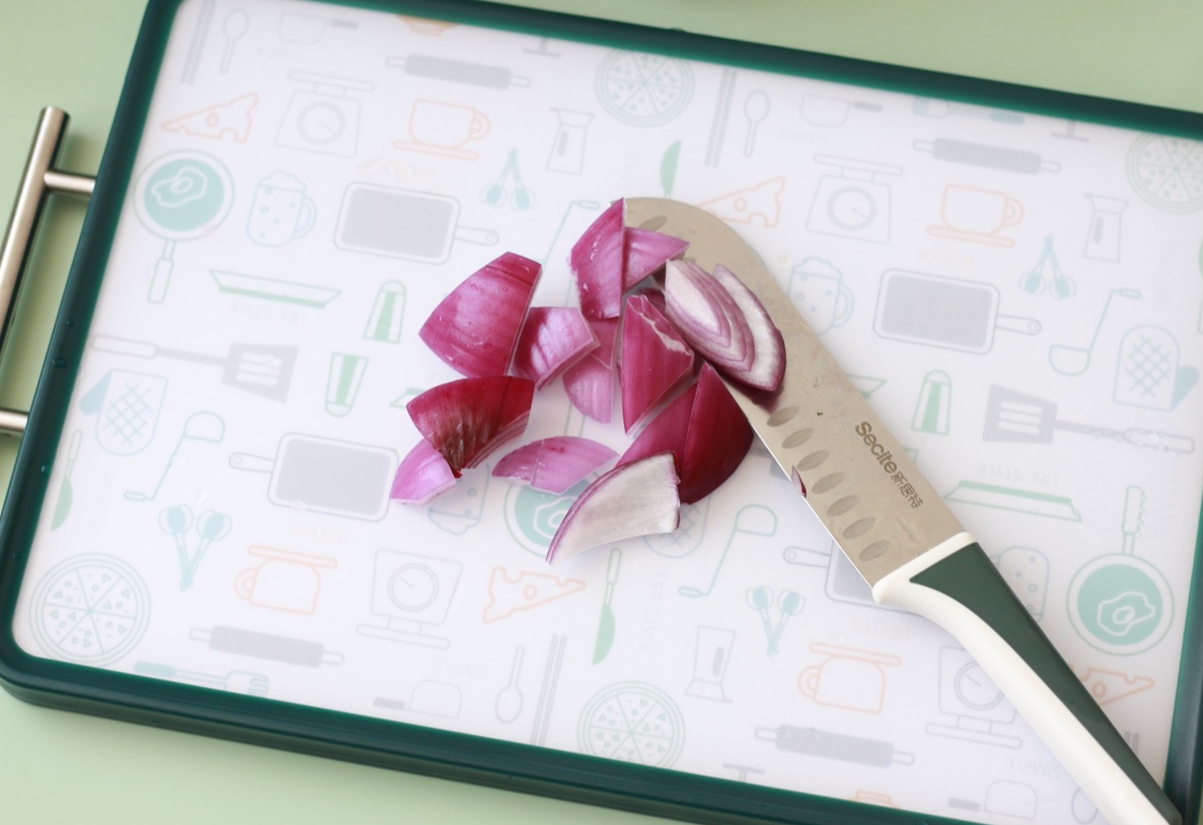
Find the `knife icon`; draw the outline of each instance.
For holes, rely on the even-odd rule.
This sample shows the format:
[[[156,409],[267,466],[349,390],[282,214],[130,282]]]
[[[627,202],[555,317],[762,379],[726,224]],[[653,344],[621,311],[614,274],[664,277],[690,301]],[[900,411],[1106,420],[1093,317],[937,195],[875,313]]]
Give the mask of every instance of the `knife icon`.
[[[1181,815],[1012,591],[972,535],[965,530],[811,330],[754,250],[721,219],[695,206],[660,198],[626,199],[626,225],[655,229],[690,241],[689,256],[709,272],[718,263],[734,271],[759,298],[786,341],[786,372],[780,392],[768,394],[728,382],[728,387],[767,448],[871,588],[876,603],[906,609],[930,619],[957,638],[1016,707],[1112,825],[1181,825]]]
[[[611,603],[618,573],[621,556],[621,549],[616,547],[611,550],[609,557],[606,580],[606,585],[593,656],[593,664],[598,664],[607,656],[613,642],[615,630],[615,619]]]

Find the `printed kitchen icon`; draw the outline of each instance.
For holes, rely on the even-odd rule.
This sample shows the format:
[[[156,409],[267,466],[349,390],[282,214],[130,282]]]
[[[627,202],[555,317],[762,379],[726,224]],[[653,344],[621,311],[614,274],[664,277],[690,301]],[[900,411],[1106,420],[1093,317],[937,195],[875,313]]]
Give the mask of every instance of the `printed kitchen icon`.
[[[1049,363],[1056,372],[1069,376],[1082,375],[1090,366],[1091,358],[1098,341],[1113,300],[1117,296],[1135,300],[1141,298],[1141,292],[1127,288],[1117,288],[1109,292],[1089,343],[1084,346],[1056,344],[1049,347]]]
[[[1092,208],[1083,253],[1084,257],[1098,260],[1118,262],[1121,258],[1122,215],[1128,204],[1127,200],[1099,195],[1087,194]]]
[[[515,74],[504,66],[461,60],[440,55],[422,54],[411,54],[407,56],[390,56],[385,60],[387,67],[400,68],[410,77],[443,81],[499,90],[510,88],[527,88],[531,78]]]
[[[283,246],[305,235],[312,229],[316,219],[316,206],[312,198],[308,196],[305,183],[291,174],[281,171],[276,171],[256,184],[247,225],[248,237],[257,244],[274,247]]]
[[[1164,328],[1153,325],[1144,325],[1131,328],[1120,341],[1113,396],[1116,403],[1166,411],[1174,409],[1199,380],[1199,370],[1192,366],[1180,365],[1180,346],[1172,333]]]
[[[571,174],[580,174],[583,170],[588,131],[594,117],[594,113],[558,108],[553,108],[557,121],[557,125],[546,165],[546,170]]]
[[[246,695],[267,696],[270,690],[270,678],[264,674],[240,670],[229,671],[224,674],[184,669],[173,665],[139,660],[134,665],[134,672],[149,677],[172,680]]]
[[[390,488],[399,460],[396,452],[388,448],[343,441],[301,433],[287,433],[281,439],[273,458],[237,452],[230,456],[229,463],[234,469],[269,475],[267,496],[269,501],[277,506],[371,521],[383,519],[388,509]]]
[[[65,523],[72,509],[74,497],[74,489],[72,478],[83,440],[83,431],[75,428],[72,432],[69,443],[65,466],[59,481],[58,492],[50,527],[52,531],[57,529]]]
[[[177,466],[181,454],[186,448],[191,448],[195,445],[220,443],[225,438],[225,422],[222,417],[211,411],[199,411],[189,416],[184,423],[181,433],[163,467],[154,486],[149,490],[125,490],[124,497],[127,501],[141,502],[154,500],[162,489],[172,469]]]
[[[254,545],[247,548],[247,554],[263,560],[241,571],[234,580],[234,591],[250,604],[260,607],[302,614],[313,614],[317,609],[322,580],[321,570],[337,568],[336,559],[279,548]]]
[[[804,668],[798,676],[798,687],[801,693],[818,704],[871,714],[881,713],[884,708],[887,678],[885,667],[902,665],[900,657],[886,653],[815,642],[807,646],[811,652],[823,657],[821,663]]]
[[[451,719],[459,718],[461,712],[463,700],[462,692],[458,686],[452,683],[439,680],[423,680],[414,685],[408,698],[400,700],[384,697],[377,697],[372,704],[379,708],[429,715]]]
[[[211,651],[236,655],[310,668],[317,668],[323,665],[341,665],[345,659],[344,654],[327,648],[323,642],[225,625],[218,625],[207,628],[193,627],[189,633],[189,638],[206,644]]]
[[[484,113],[470,106],[434,100],[417,100],[413,104],[408,121],[408,138],[393,140],[394,148],[464,160],[477,160],[480,154],[469,145],[484,138],[490,131],[491,121]]]
[[[841,271],[828,261],[814,257],[808,257],[790,269],[787,293],[791,301],[797,306],[811,328],[816,334],[821,335],[847,322],[851,316],[854,308],[853,292],[843,280]]]
[[[1023,205],[1016,199],[1003,192],[966,186],[949,184],[945,186],[940,212],[941,224],[928,226],[928,234],[939,237],[1003,247],[1012,247],[1016,241],[1004,231],[1021,223],[1024,215]]]
[[[353,92],[371,92],[376,84],[361,80],[320,74],[293,69],[288,72],[287,79],[308,86],[293,93],[276,136],[276,144],[281,147],[324,153],[350,158],[356,154],[358,145],[361,105],[357,98],[349,96]]]
[[[901,167],[865,160],[820,154],[814,157],[814,163],[839,168],[839,174],[827,174],[821,177],[807,219],[806,228],[814,232],[876,243],[887,243],[890,239],[891,215],[891,187],[879,179],[883,176],[901,176],[903,171]]]
[[[1023,742],[1013,734],[1013,726],[1017,713],[996,685],[964,649],[953,647],[944,647],[940,649],[939,664],[938,701],[940,712],[953,718],[953,722],[932,722],[925,725],[928,734],[1017,749]]]
[[[750,504],[745,506],[737,513],[728,538],[714,565],[712,574],[709,581],[704,588],[690,585],[680,586],[677,591],[680,595],[691,598],[707,597],[711,594],[730,550],[734,546],[741,549],[746,542],[755,542],[755,537],[771,537],[777,533],[777,518],[775,513],[770,509],[761,505]],[[772,630],[770,629],[770,642],[772,639]]]
[[[80,399],[79,406],[83,414],[96,416],[95,436],[100,447],[113,455],[126,456],[139,453],[151,443],[156,433],[168,382],[166,376],[114,369],[110,371]]]
[[[931,141],[915,140],[914,147],[917,151],[929,153],[937,160],[959,164],[976,166],[988,169],[1034,175],[1044,172],[1060,172],[1061,165],[1058,161],[1046,159],[1035,152],[953,139],[937,138]]]
[[[759,727],[755,733],[757,739],[775,743],[777,750],[879,768],[889,768],[895,765],[912,765],[916,759],[913,753],[898,750],[892,742],[811,727],[782,724],[775,728]]]
[[[191,136],[225,140],[241,143],[246,142],[249,138],[253,121],[253,113],[259,102],[258,93],[249,93],[173,118],[163,123],[162,127],[165,131],[183,133]]]
[[[159,517],[159,528],[173,539],[181,572],[180,591],[187,591],[192,588],[197,570],[211,545],[225,538],[232,528],[232,520],[228,515],[212,509],[203,510],[198,517],[194,517],[193,510],[186,503],[168,507],[161,511]],[[187,544],[194,529],[199,538],[194,549],[190,550]]]
[[[687,696],[718,701],[729,701],[724,688],[724,683],[736,634],[734,630],[704,626],[698,626],[696,634],[693,677],[684,691]]]
[[[453,561],[401,551],[382,549],[377,551],[372,589],[371,610],[383,623],[360,624],[357,629],[360,635],[440,649],[450,647],[451,640],[432,631],[445,622],[462,573],[462,565]]]
[[[1004,315],[999,312],[1000,292],[993,284],[892,269],[882,275],[874,321],[874,331],[883,338],[952,349],[982,355],[992,349],[997,329],[1029,335],[1040,333],[1040,322],[1033,318]]]
[[[169,153],[154,160],[140,174],[134,188],[134,211],[141,223],[152,233],[165,241],[162,253],[155,264],[147,298],[150,303],[162,303],[165,299],[174,264],[174,252],[177,243],[200,239],[212,233],[226,219],[234,200],[233,182],[229,172],[217,159],[203,153],[185,150]]]
[[[343,249],[433,264],[445,262],[451,255],[453,242],[458,241],[487,246],[497,244],[498,234],[491,230],[464,227],[459,224],[460,200],[449,196],[364,183],[353,183],[345,191],[335,233],[334,244]]]

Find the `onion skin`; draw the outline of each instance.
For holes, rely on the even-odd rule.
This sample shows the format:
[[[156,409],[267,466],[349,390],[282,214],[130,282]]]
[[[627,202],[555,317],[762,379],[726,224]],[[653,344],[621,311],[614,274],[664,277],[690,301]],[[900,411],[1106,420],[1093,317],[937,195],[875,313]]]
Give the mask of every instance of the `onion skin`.
[[[436,355],[463,376],[473,377],[502,375],[507,371],[534,292],[541,275],[541,264],[508,251],[469,276],[439,303],[419,331],[419,336]]]
[[[406,407],[414,424],[425,439],[442,454],[455,477],[460,477],[464,469],[476,466],[502,444],[522,434],[528,420],[534,392],[534,381],[509,375],[461,379],[437,386],[412,399]]]
[[[455,485],[456,477],[444,457],[423,437],[401,461],[395,474],[390,493],[390,498],[403,503],[422,504]]]
[[[692,376],[695,359],[694,352],[666,317],[645,296],[633,295],[628,299],[622,332],[621,392],[624,427],[628,433],[635,430],[686,384]]]
[[[551,563],[571,557],[594,547],[644,535],[670,532],[679,526],[680,504],[677,489],[679,481],[672,453],[660,453],[613,469],[590,484],[573,503],[560,525],[548,549],[546,560]]]
[[[491,472],[494,477],[510,478],[527,482],[534,489],[557,494],[563,494],[599,468],[616,457],[617,453],[609,447],[587,438],[571,436],[556,436],[532,442],[508,453],[499,460]]]
[[[619,317],[622,307],[624,251],[625,202],[617,199],[586,231],[570,250],[570,267],[576,277],[581,309],[584,315],[590,319]]]

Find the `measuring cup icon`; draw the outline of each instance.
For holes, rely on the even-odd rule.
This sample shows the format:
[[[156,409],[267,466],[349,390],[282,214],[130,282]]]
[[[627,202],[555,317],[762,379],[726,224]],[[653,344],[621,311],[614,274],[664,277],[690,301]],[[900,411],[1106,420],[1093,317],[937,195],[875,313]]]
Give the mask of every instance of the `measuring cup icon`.
[[[229,172],[220,162],[206,154],[188,150],[169,153],[153,161],[141,174],[135,187],[134,200],[135,213],[146,228],[165,241],[164,249],[156,263],[148,295],[148,302],[160,304],[164,301],[173,267],[173,255],[177,242],[197,239],[210,233],[225,220],[233,204],[234,192],[233,182]]]

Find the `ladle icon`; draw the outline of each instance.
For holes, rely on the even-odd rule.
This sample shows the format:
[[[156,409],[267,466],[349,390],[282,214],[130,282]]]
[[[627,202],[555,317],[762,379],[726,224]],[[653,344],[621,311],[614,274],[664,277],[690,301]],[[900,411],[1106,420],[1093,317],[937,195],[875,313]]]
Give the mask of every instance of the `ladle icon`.
[[[1085,347],[1056,344],[1049,348],[1049,363],[1059,373],[1070,376],[1082,375],[1090,366],[1091,355],[1097,341],[1113,298],[1117,296],[1139,300],[1141,294],[1138,290],[1127,288],[1112,289],[1109,294],[1089,344]]]
[[[215,413],[201,410],[191,415],[186,421],[181,434],[154,488],[150,491],[126,490],[124,496],[127,500],[139,502],[152,500],[156,498],[172,468],[184,462],[179,459],[180,450],[189,442],[218,443],[223,440],[225,433],[225,421]]]

